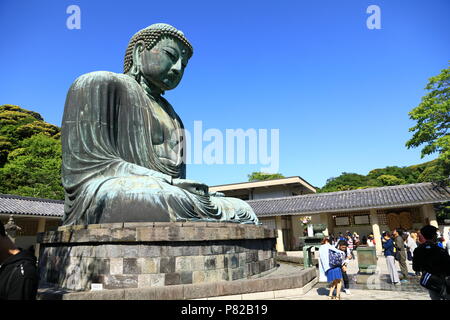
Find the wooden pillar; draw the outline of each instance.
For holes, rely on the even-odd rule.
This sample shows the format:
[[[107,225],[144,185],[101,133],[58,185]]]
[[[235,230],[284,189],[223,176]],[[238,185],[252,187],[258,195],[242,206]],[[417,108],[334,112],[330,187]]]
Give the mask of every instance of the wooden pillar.
[[[38,222],[37,233],[45,232],[46,219],[44,218],[39,218]],[[35,256],[38,257],[39,257],[40,248],[40,244],[38,243],[36,243],[35,248]]]
[[[325,224],[327,226],[325,230],[323,232],[325,236],[329,236],[330,232],[331,231],[329,231],[332,226],[332,224],[330,227],[330,221],[329,216],[331,216],[331,214],[324,213],[320,213],[319,218],[320,216],[320,222],[321,224]]]
[[[293,215],[292,217],[291,215],[292,234],[292,236],[294,240],[295,246],[294,245],[294,250],[297,250],[299,247],[299,237],[303,236],[303,228],[300,220],[300,216]]]
[[[427,205],[423,205],[421,209],[425,224],[426,224],[428,220],[429,224],[438,228],[438,225],[436,215],[434,208],[432,204],[425,204]]]
[[[277,237],[276,244],[276,248],[277,252],[283,252],[285,251],[283,241],[282,223],[282,219],[281,216],[277,216],[276,219]]]
[[[381,235],[378,218],[377,214],[376,209],[371,209],[370,212],[370,219],[372,226],[372,231],[374,236],[376,248],[377,255],[381,255],[382,253]]]

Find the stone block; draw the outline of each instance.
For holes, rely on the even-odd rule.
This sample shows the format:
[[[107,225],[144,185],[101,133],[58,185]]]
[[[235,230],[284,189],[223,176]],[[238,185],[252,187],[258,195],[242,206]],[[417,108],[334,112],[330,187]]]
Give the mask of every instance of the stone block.
[[[236,280],[238,281],[222,282],[218,282],[217,284],[218,296],[224,296],[240,294],[249,292],[248,289],[247,285],[248,281],[240,280]]]
[[[216,261],[216,267],[217,269],[221,269],[225,268],[224,263],[224,255],[220,254],[214,256]]]
[[[117,244],[107,244],[109,245],[105,245],[105,248],[107,257],[114,258],[116,258],[123,257],[124,253],[123,250],[123,245]]]
[[[180,248],[182,248],[182,252],[181,255],[184,256],[195,256],[200,255],[201,249],[201,247],[197,245],[185,245]]]
[[[90,240],[89,231],[91,230],[86,229],[82,228],[84,229],[75,230],[73,231],[71,239],[71,242],[83,243],[84,242],[89,242]]]
[[[191,271],[193,270],[192,263],[192,258],[190,257],[180,256],[182,257],[176,257],[175,260],[175,271],[178,272],[182,272]]]
[[[215,270],[216,268],[216,257],[214,256],[209,256],[205,257],[205,269],[208,270]]]
[[[141,255],[138,254],[140,253],[139,250],[140,250],[139,245],[123,245],[122,247],[123,253],[123,257],[126,258],[137,258]]]
[[[142,258],[151,257],[157,257],[161,256],[161,247],[156,245],[146,244],[141,244],[143,245],[139,245],[139,254],[138,252],[139,257],[144,257]]]
[[[160,260],[160,273],[171,273],[175,272],[175,257],[161,257]]]
[[[119,275],[123,274],[123,258],[110,258],[110,274],[113,275]]]
[[[204,270],[205,262],[204,263],[205,257],[201,256],[194,256],[196,257],[191,257],[191,264],[192,270],[196,271],[200,271]]]
[[[194,271],[192,272],[193,284],[196,284],[205,282],[206,276],[206,275],[205,271]]]
[[[107,251],[105,245],[98,245],[94,246],[94,256],[98,258],[108,258],[107,253]]]
[[[137,227],[136,230],[136,241],[144,242],[145,241],[156,241],[155,238],[155,230],[154,228],[142,227]]]
[[[178,239],[181,241],[191,241],[200,240],[202,239],[198,239],[197,236],[196,232],[197,228],[195,227],[187,226],[178,229]]]
[[[141,273],[140,266],[138,263],[138,259],[136,258],[124,258],[123,261],[123,273],[126,274],[139,274]]]
[[[111,230],[107,229],[100,228],[97,228],[93,229],[88,229],[89,237],[90,242],[105,242],[110,241],[111,237]]]
[[[222,281],[222,272],[219,270],[206,270],[205,273],[205,282],[215,282]]]
[[[179,243],[175,242],[170,242],[166,244],[168,245],[161,246],[161,256],[173,256],[171,257],[182,256],[183,254],[183,250],[184,250],[183,246]]]
[[[63,296],[63,300],[124,300],[125,298],[125,290],[121,289],[116,289],[118,290],[109,290],[95,291],[75,293],[66,294]]]
[[[184,286],[184,299],[195,299],[209,297],[216,296],[219,294],[218,287],[216,283],[207,283],[205,284],[198,284],[188,285]]]
[[[154,226],[154,222],[125,222],[123,226],[125,228],[133,229],[146,227],[147,228],[153,228]]]
[[[138,289],[129,289],[125,290],[125,295],[124,299],[127,300],[155,300],[156,298],[156,289],[154,288],[143,288],[139,287]]]
[[[184,291],[183,285],[174,285],[170,286],[167,286],[159,288],[156,291],[156,300],[182,300],[184,295],[183,291]]]
[[[165,285],[165,275],[163,274],[142,274],[138,275],[138,288],[156,287],[160,287]]]
[[[179,231],[180,231],[180,228],[178,227],[171,226],[164,228],[167,229],[167,240],[172,241],[182,241],[185,239],[181,239],[180,236],[181,235]]]
[[[100,224],[90,224],[85,227],[90,230],[93,229],[108,229],[110,228],[105,228],[104,225]],[[62,228],[66,227],[64,226],[58,228],[59,231],[60,229],[61,228],[61,230],[63,230]]]
[[[231,280],[236,280],[245,278],[244,277],[244,267],[242,267],[238,268],[232,269]]]
[[[106,275],[104,278],[104,288],[107,289],[113,289],[132,288],[137,288],[138,286],[138,275]]]
[[[177,285],[181,284],[181,277],[180,273],[166,273],[165,276],[165,285],[168,286],[173,285]]]
[[[181,284],[192,284],[193,282],[193,276],[192,271],[188,271],[184,272],[180,272],[180,278]]]
[[[110,274],[110,261],[109,259],[99,258],[95,258],[94,260],[93,267],[93,271],[92,269],[93,274],[100,275]]]
[[[235,268],[239,267],[239,256],[236,254],[232,254],[227,256],[228,258],[228,267],[231,268]]]
[[[138,258],[138,263],[140,266],[141,273],[146,274],[154,273],[158,273],[160,269],[160,258]]]
[[[132,241],[136,241],[137,236],[136,229],[132,228],[122,228],[118,229],[112,229],[111,232],[111,241],[116,242]]]

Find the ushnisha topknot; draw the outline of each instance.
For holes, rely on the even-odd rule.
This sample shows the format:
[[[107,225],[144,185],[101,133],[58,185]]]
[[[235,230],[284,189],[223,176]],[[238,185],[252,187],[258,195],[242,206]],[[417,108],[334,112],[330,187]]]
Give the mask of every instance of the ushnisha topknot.
[[[131,70],[133,63],[132,55],[135,44],[139,41],[144,41],[146,50],[150,50],[163,36],[171,36],[176,38],[180,40],[189,50],[188,54],[188,58],[192,57],[193,52],[193,48],[189,41],[187,40],[182,31],[177,29],[169,24],[161,23],[157,23],[149,26],[141,30],[134,34],[130,41],[126,50],[124,62],[124,74]]]

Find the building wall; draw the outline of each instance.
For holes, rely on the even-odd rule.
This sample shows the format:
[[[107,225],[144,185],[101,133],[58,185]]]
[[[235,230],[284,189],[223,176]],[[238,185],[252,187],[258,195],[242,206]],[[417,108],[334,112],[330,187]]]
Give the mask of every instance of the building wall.
[[[292,196],[292,191],[290,190],[275,190],[267,189],[267,191],[265,190],[255,190],[253,193],[253,199],[257,200],[258,199],[272,198],[276,198]]]

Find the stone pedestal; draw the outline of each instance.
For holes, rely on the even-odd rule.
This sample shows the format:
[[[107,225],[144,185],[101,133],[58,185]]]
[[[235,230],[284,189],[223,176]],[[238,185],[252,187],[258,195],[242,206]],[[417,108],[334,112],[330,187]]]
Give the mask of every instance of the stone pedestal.
[[[372,274],[376,272],[377,262],[377,258],[376,251],[375,247],[365,247],[359,246],[356,251],[357,251],[358,266],[359,270],[359,274]]]
[[[103,289],[134,288],[143,288],[187,284],[207,283],[252,278],[275,268],[275,252],[276,235],[274,230],[261,226],[214,222],[177,222],[173,223],[126,223],[60,227],[57,231],[48,232],[39,234],[38,238],[41,248],[39,266],[41,285],[51,285],[70,290],[83,291],[90,290],[93,283],[99,283]]]

